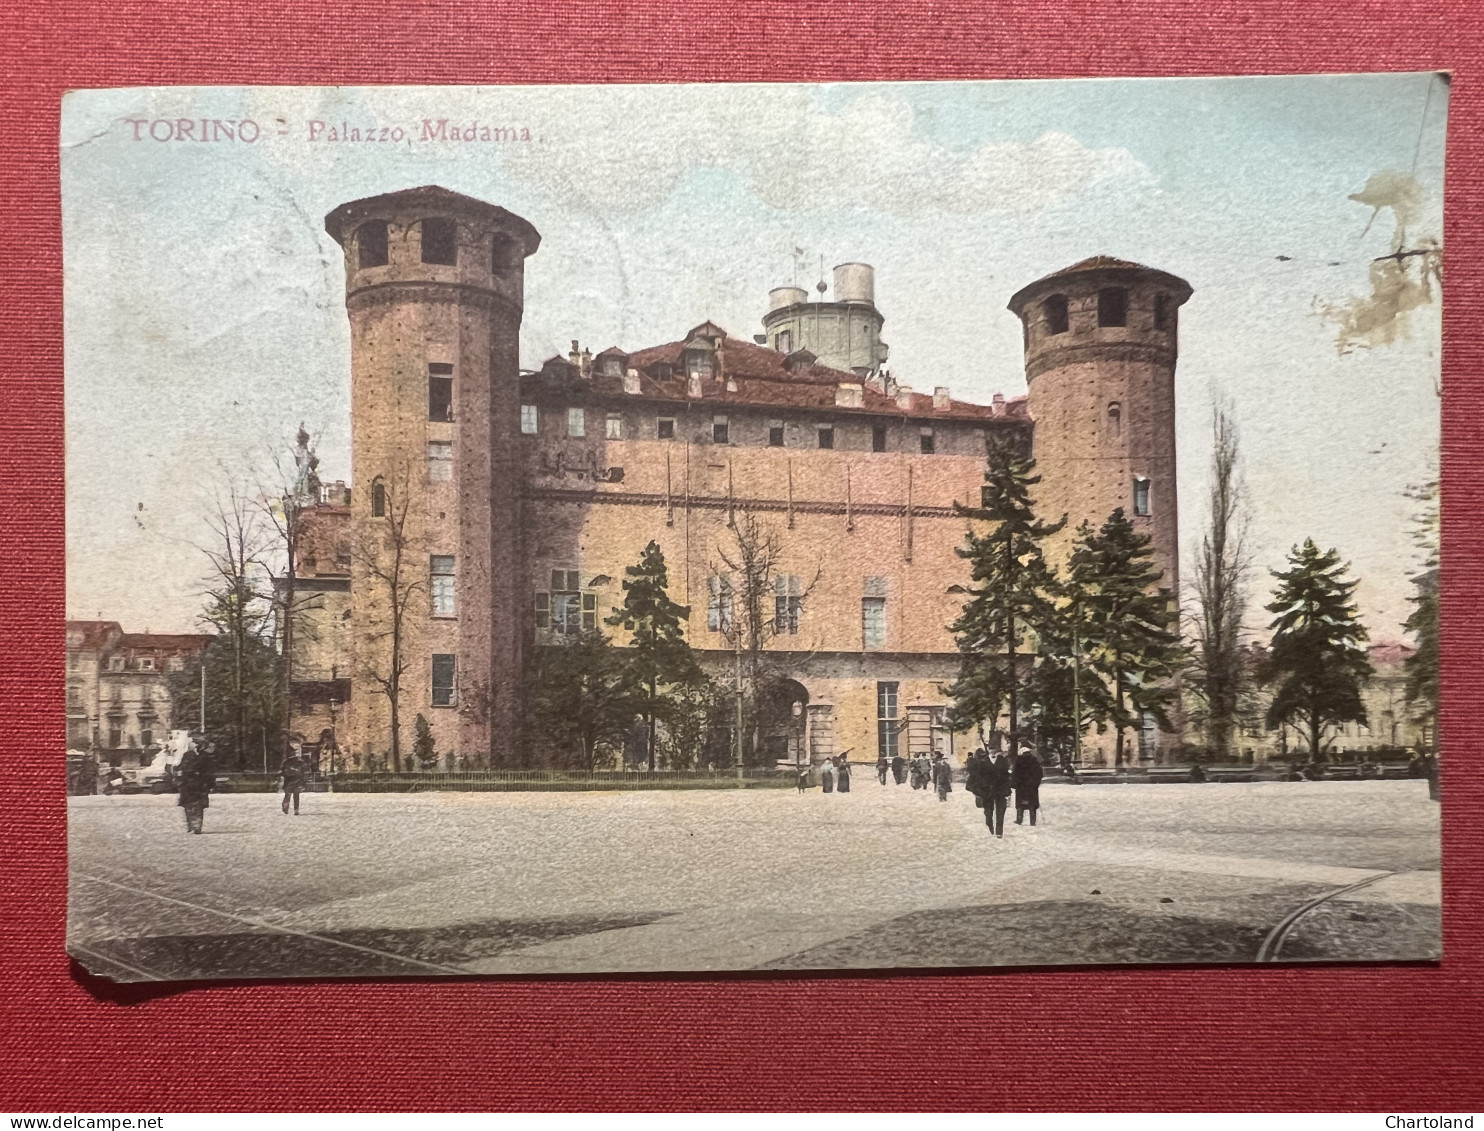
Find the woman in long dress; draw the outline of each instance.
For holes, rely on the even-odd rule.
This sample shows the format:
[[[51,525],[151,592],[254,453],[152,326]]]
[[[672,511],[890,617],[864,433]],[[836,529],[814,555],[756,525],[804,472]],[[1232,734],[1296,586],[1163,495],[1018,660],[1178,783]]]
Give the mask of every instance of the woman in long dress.
[[[820,767],[821,792],[828,794],[834,792],[835,776],[835,768],[832,760],[827,757]]]

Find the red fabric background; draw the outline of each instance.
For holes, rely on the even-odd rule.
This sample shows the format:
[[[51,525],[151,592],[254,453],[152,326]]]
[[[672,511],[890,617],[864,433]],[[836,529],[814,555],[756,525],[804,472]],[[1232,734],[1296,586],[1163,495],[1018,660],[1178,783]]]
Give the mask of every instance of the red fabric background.
[[[1481,450],[1484,299],[1479,216],[1484,208],[1484,40],[1474,0],[1325,0],[1308,3],[1130,0],[949,0],[930,5],[633,3],[567,0],[525,5],[194,0],[5,5],[5,114],[0,120],[0,160],[8,202],[0,298],[0,421],[0,693],[6,724],[0,749],[0,941],[5,994],[0,1039],[0,1108],[20,1109],[827,1108],[1459,1109],[1484,1107],[1481,1073],[1481,779],[1466,727],[1479,712]],[[957,975],[604,979],[224,985],[162,992],[113,988],[78,973],[64,953],[66,807],[58,758],[63,742],[63,415],[57,134],[59,95],[69,87],[194,83],[328,84],[977,78],[1435,69],[1454,70],[1448,180],[1445,446],[1445,741],[1445,960],[1441,967],[1142,969]]]

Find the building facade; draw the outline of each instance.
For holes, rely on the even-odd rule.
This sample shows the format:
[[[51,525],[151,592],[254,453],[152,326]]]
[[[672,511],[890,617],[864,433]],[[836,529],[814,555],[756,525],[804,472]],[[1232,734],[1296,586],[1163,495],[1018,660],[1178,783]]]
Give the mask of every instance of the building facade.
[[[741,531],[760,530],[777,543],[771,653],[790,675],[783,687],[791,731],[766,737],[778,755],[864,759],[953,745],[942,724],[959,659],[948,626],[962,606],[964,521],[954,504],[978,502],[987,441],[1001,434],[1034,449],[1042,476],[1041,511],[1100,522],[1121,505],[1151,534],[1170,585],[1176,585],[1173,379],[1177,312],[1191,288],[1168,274],[1109,259],[1089,260],[1029,285],[1010,304],[1025,326],[1030,396],[975,404],[902,386],[887,375],[871,266],[836,267],[834,296],[812,302],[800,287],[774,289],[757,339],[744,340],[707,321],[665,344],[632,351],[581,347],[523,374],[516,365],[524,260],[540,246],[535,228],[501,208],[431,186],[344,204],[327,216],[327,228],[344,250],[351,337],[353,482],[349,505],[314,508],[312,518],[349,546],[343,575],[304,635],[321,641],[313,663],[294,660],[295,683],[350,680],[340,724],[357,758],[386,754],[394,699],[405,753],[416,714],[429,718],[437,746],[477,765],[520,765],[524,656],[602,622],[621,601],[624,571],[654,539],[669,562],[672,598],[689,607],[688,640],[723,683],[735,660],[727,631],[736,593],[728,565]]]
[[[169,674],[180,671],[215,638],[210,635],[125,633],[116,621],[68,621],[66,625],[66,701],[68,749],[94,752],[101,763],[130,768],[146,764],[175,725],[167,682]]]

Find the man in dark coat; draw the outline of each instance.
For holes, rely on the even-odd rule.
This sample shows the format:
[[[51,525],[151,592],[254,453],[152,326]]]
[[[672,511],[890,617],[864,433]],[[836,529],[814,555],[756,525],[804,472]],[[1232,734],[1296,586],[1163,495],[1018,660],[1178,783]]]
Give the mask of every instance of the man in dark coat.
[[[1027,751],[1018,756],[1011,772],[1011,779],[1016,801],[1016,824],[1022,824],[1026,812],[1029,811],[1031,827],[1036,825],[1039,805],[1039,786],[1043,777],[1043,767],[1033,752]]]
[[[934,752],[932,766],[932,779],[940,802],[946,801],[948,793],[952,791],[952,768],[940,752]]]
[[[907,760],[899,752],[891,760],[891,764],[892,772],[895,784],[899,785],[905,783],[907,776]]]
[[[879,782],[883,787],[887,782],[887,777],[890,766],[890,763],[884,752],[879,757],[876,766],[877,774]]]
[[[987,827],[993,832],[993,770],[992,757],[981,747],[972,752],[966,760],[965,788],[975,796],[975,805],[984,810]]]
[[[836,770],[836,792],[841,793],[850,792],[850,765],[846,756],[841,754]]]
[[[208,751],[193,742],[183,755],[176,771],[178,786],[178,806],[183,807],[188,834],[201,834],[204,820],[204,809],[209,806],[209,793],[214,780],[214,768]]]
[[[994,756],[988,771],[990,796],[986,801],[986,821],[996,837],[1003,838],[1004,817],[1012,790],[1011,769],[1008,757],[1001,751]]]
[[[300,796],[305,780],[305,768],[303,759],[297,747],[291,745],[281,765],[281,774],[284,792],[284,796],[281,808],[284,814],[289,814],[291,802],[295,816],[299,814]]]

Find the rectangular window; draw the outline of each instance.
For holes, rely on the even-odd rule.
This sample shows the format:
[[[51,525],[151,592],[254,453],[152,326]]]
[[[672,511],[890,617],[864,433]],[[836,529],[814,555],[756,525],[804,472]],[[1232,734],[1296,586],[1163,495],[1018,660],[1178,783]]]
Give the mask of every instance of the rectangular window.
[[[768,444],[772,447],[784,447],[784,426],[782,421],[774,420],[769,422],[768,431]]]
[[[675,428],[675,422],[673,418],[658,418],[656,422],[656,435],[659,440],[669,440],[674,438]]]
[[[1103,327],[1121,327],[1127,325],[1127,290],[1119,286],[1100,289],[1098,296],[1098,326]]]
[[[453,446],[451,441],[429,441],[428,446],[428,469],[430,481],[439,482],[452,480]]]
[[[372,220],[364,223],[357,229],[356,238],[359,268],[382,267],[388,263],[388,226],[386,220]]]
[[[708,580],[708,601],[707,624],[708,630],[712,632],[725,632],[730,630],[732,621],[733,603],[730,578],[724,575],[713,575]]]
[[[532,435],[537,434],[539,425],[539,412],[536,404],[521,404],[520,409],[520,430],[522,434]]]
[[[140,671],[154,671],[154,662],[152,658],[146,657],[140,659],[138,663],[138,667]]]
[[[705,350],[687,350],[686,355],[686,370],[688,379],[710,379],[713,374],[712,352]]]
[[[623,423],[621,414],[615,413],[610,413],[606,415],[605,432],[606,440],[621,440],[623,436]]]
[[[148,747],[154,744],[154,733],[152,729],[146,728],[142,728],[140,734],[140,745],[143,747]]]
[[[455,613],[455,559],[453,555],[431,555],[430,560],[430,579],[431,615],[435,617],[453,617]]]
[[[424,263],[447,265],[456,265],[456,225],[454,221],[440,218],[431,218],[421,221],[421,258]]]
[[[429,363],[428,368],[428,417],[429,421],[448,422],[453,421],[453,365],[445,363]]]
[[[729,427],[728,418],[724,416],[715,416],[713,420],[713,442],[717,444],[729,444]]]
[[[567,429],[569,437],[576,438],[581,438],[585,436],[585,409],[578,407],[568,408],[567,419]]]
[[[887,427],[879,425],[873,427],[872,434],[872,452],[885,452],[887,449]]]
[[[108,745],[112,748],[119,748],[122,744],[122,729],[119,725],[110,724],[108,733],[109,737]]]
[[[787,354],[792,352],[793,347],[792,330],[782,330],[776,337],[775,342],[775,346],[778,351]]]
[[[864,650],[879,650],[885,648],[886,636],[886,599],[882,597],[864,597],[862,601],[862,624],[863,646]]]
[[[1138,477],[1133,481],[1133,513],[1137,516],[1149,516],[1151,512],[1150,505],[1150,481],[1146,478]]]
[[[802,609],[802,593],[799,577],[791,575],[778,575],[774,577],[775,599],[775,633],[792,635],[798,633]]]
[[[833,425],[825,425],[818,428],[818,447],[821,449],[833,449],[835,441],[835,430]]]
[[[899,686],[897,682],[877,682],[878,756],[894,759],[898,752],[899,730],[897,720]]]
[[[920,433],[920,451],[924,454],[933,454],[935,451],[935,437],[933,429],[929,427],[923,427]]]
[[[593,630],[596,626],[596,593],[581,593],[579,571],[572,569],[553,569],[550,575],[551,592],[537,595],[536,608],[537,628],[547,628],[559,635],[575,635],[584,630]]]
[[[456,657],[452,654],[433,654],[431,658],[432,670],[432,684],[431,705],[436,706],[453,706],[455,701]]]

